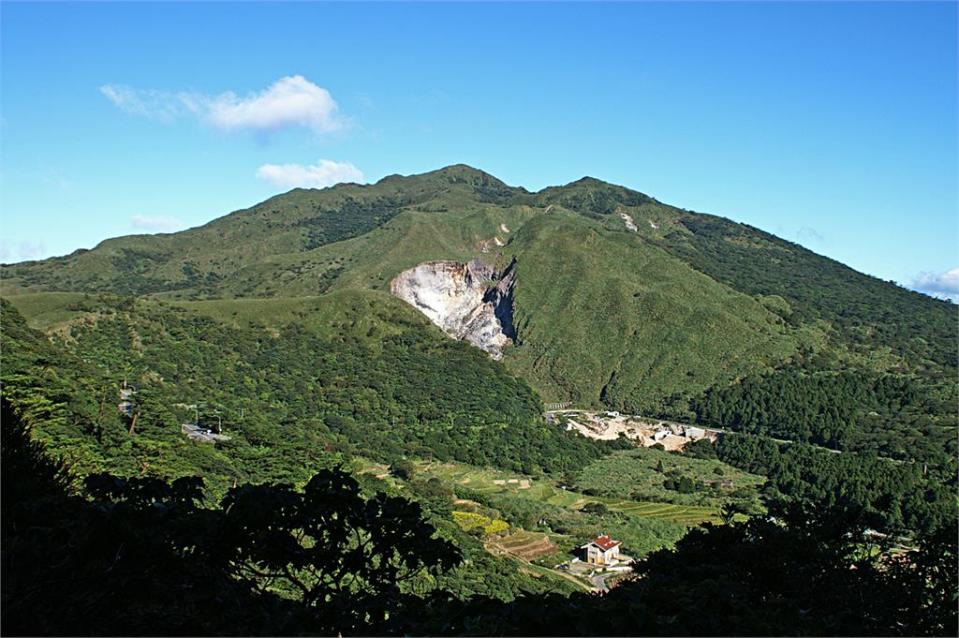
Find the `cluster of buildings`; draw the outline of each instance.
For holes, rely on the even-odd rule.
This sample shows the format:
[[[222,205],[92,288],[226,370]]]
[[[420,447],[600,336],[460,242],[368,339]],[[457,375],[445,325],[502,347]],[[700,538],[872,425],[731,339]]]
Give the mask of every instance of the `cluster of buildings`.
[[[703,439],[714,441],[720,436],[721,431],[689,425],[629,415],[624,415],[616,411],[593,412],[582,410],[557,410],[546,414],[547,421],[551,423],[562,417],[565,421],[567,430],[574,430],[587,437],[599,440],[613,440],[621,436],[635,441],[644,447],[648,447],[659,444],[668,450],[680,450],[688,443]]]

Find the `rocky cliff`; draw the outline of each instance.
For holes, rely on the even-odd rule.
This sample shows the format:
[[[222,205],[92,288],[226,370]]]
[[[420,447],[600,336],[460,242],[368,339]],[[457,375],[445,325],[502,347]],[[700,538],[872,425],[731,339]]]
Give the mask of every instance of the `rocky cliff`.
[[[514,342],[516,336],[512,321],[513,288],[515,277],[515,260],[501,273],[478,258],[466,263],[447,261],[426,262],[399,274],[391,283],[391,292],[417,309],[453,338],[467,341],[489,353],[495,359],[501,358],[504,348]]]

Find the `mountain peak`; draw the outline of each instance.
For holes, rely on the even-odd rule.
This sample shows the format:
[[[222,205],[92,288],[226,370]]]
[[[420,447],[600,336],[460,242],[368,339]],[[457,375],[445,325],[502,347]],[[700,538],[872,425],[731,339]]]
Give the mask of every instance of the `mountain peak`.
[[[441,177],[453,183],[463,183],[488,185],[493,184],[502,186],[506,186],[506,184],[494,176],[486,172],[462,163],[458,163],[433,171],[423,174],[429,176]]]
[[[584,185],[589,186],[612,186],[612,184],[591,176],[584,176],[570,183],[566,186]]]
[[[465,164],[459,163],[423,173],[406,175],[394,174],[382,178],[378,183],[404,182],[409,183],[417,183],[421,185],[441,185],[444,189],[449,184],[463,184],[471,186],[492,187],[500,189],[512,189],[508,185],[489,173]]]

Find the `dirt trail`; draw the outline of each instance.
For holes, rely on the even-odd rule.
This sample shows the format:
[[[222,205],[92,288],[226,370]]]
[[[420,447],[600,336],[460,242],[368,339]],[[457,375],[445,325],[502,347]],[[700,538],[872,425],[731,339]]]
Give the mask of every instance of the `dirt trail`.
[[[540,569],[544,569],[552,575],[556,575],[569,581],[585,591],[597,591],[587,585],[581,580],[569,574],[559,570],[544,568],[536,565],[529,561],[505,551],[494,544],[484,543],[485,549],[494,555],[504,556],[521,564]]]
[[[539,569],[546,569],[550,574],[564,578],[584,591],[597,591],[582,581],[571,574],[566,573],[556,569],[550,569],[542,567]],[[534,567],[539,567],[539,566],[512,554],[491,547],[490,553],[509,558],[525,565],[530,565]]]

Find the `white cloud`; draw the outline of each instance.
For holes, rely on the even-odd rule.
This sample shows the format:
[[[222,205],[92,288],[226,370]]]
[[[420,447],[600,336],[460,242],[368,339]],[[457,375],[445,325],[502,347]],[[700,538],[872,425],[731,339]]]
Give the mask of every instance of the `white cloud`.
[[[207,119],[216,126],[224,129],[247,128],[262,130],[273,130],[292,125],[303,125],[321,134],[342,128],[343,123],[337,112],[337,105],[328,91],[298,75],[280,79],[263,92],[241,99],[231,93],[226,93],[209,102],[207,108]]]
[[[117,107],[132,114],[168,122],[181,117],[192,116],[213,127],[228,131],[233,130],[275,131],[287,127],[302,126],[319,133],[328,133],[344,128],[347,120],[339,114],[337,104],[329,92],[299,75],[280,78],[265,90],[240,97],[231,91],[214,96],[197,93],[144,90],[122,85],[103,85],[99,91]]]
[[[943,273],[922,272],[913,281],[910,287],[916,290],[937,298],[949,300],[959,304],[959,266]]]
[[[130,217],[130,225],[134,228],[158,232],[169,232],[184,228],[184,223],[180,220],[173,217],[157,215],[134,215]]]
[[[343,182],[353,182],[362,183],[364,179],[363,173],[351,163],[326,160],[320,160],[317,164],[308,166],[297,164],[266,164],[259,167],[256,174],[260,178],[282,188],[304,187],[315,188],[322,188]]]
[[[123,85],[106,85],[99,87],[100,92],[117,107],[126,112],[136,115],[167,122],[187,113],[186,109],[173,94],[155,91],[139,90]]]

